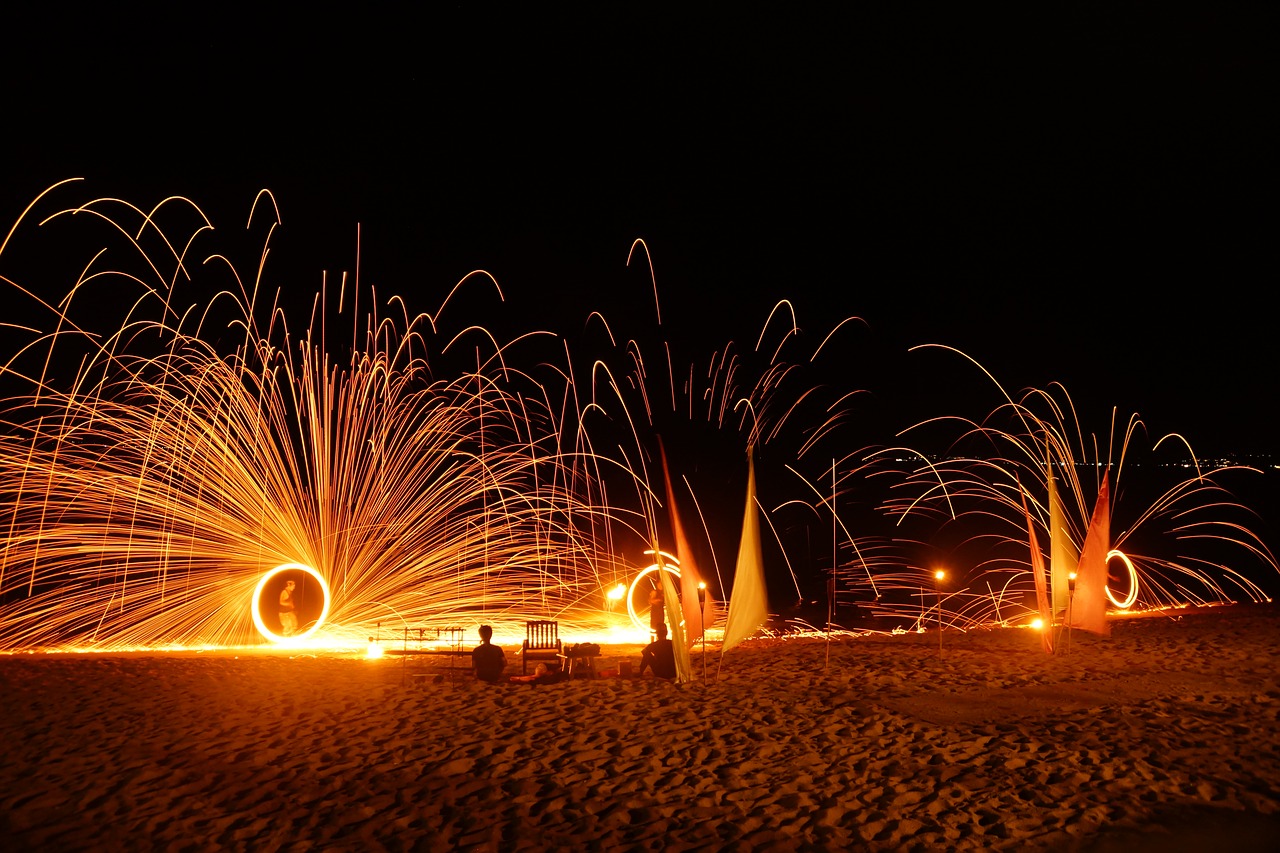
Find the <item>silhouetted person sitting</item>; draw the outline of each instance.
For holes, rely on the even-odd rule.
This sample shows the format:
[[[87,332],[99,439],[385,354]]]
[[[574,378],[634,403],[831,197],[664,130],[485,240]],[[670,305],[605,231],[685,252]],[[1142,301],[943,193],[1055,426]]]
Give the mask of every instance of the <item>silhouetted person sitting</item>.
[[[505,654],[501,648],[491,643],[492,629],[489,625],[482,625],[479,629],[481,644],[472,650],[472,669],[477,679],[491,683],[496,683],[501,680],[506,665]]]
[[[666,679],[673,679],[677,676],[673,645],[667,634],[667,627],[664,623],[657,627],[657,639],[644,648],[642,652],[639,674],[643,676],[647,669],[651,669],[654,676]]]

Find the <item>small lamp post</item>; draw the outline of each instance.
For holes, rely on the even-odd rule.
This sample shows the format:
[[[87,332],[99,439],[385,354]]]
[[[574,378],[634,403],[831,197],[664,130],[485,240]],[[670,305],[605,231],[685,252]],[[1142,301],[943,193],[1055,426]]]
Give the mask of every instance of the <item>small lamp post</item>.
[[[1067,630],[1067,635],[1066,650],[1068,653],[1070,649],[1072,610],[1077,575],[1076,572],[1071,572],[1068,577],[1068,587],[1069,591],[1068,604],[1066,616]]]
[[[698,585],[697,593],[699,608],[699,614],[702,649],[702,658],[705,682],[707,675],[705,624],[705,615],[706,583],[700,581]]]
[[[827,581],[827,609],[826,632],[826,659],[823,667],[829,667],[831,630],[834,619],[834,610],[836,590],[836,582],[834,569]]]
[[[945,571],[940,569],[935,571],[934,575],[935,581],[935,589],[937,597],[939,636],[939,654],[942,655],[942,628],[943,630],[941,599],[941,585],[946,575]]]

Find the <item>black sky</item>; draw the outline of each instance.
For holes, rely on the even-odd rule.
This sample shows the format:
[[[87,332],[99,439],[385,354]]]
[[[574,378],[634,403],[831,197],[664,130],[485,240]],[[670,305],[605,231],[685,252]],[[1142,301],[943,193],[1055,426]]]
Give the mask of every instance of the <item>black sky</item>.
[[[1275,452],[1276,376],[1271,327],[1271,50],[1260,22],[1205,10],[1178,18],[1156,7],[1091,15],[1042,12],[983,20],[904,12],[880,16],[722,7],[667,16],[650,9],[518,14],[489,5],[415,14],[351,11],[327,19],[273,13],[233,18],[212,8],[171,17],[108,12],[55,20],[16,17],[23,47],[5,57],[5,227],[39,191],[63,178],[85,177],[81,198],[114,194],[147,206],[169,194],[187,195],[228,228],[239,224],[260,187],[276,194],[285,226],[279,250],[309,297],[324,271],[351,270],[361,229],[361,280],[434,306],[457,278],[478,267],[493,272],[532,322],[574,328],[586,314],[652,307],[647,275],[624,266],[632,240],[643,237],[652,252],[664,317],[672,328],[723,325],[714,339],[752,340],[776,300],[793,299],[801,326],[821,333],[846,314],[866,318],[877,353],[867,365],[850,365],[848,381],[876,393],[896,420],[957,411],[980,416],[993,402],[970,399],[972,372],[957,360],[906,351],[921,342],[952,345],[984,364],[1011,390],[1061,381],[1096,420],[1138,411],[1154,433],[1185,432],[1199,450]]]

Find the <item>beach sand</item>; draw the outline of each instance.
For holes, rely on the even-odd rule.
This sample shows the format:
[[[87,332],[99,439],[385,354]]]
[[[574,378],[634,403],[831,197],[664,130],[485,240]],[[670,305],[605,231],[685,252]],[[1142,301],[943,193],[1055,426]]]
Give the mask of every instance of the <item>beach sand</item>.
[[[6,850],[544,850],[1055,850],[1088,851],[1274,850],[1280,834],[1280,681],[1277,677],[1278,607],[1251,606],[1115,621],[1110,638],[1073,632],[1068,654],[1046,656],[1031,630],[952,631],[921,634],[753,641],[721,655],[711,646],[705,682],[698,650],[692,656],[696,680],[683,686],[645,679],[600,678],[545,685],[487,685],[449,676],[438,660],[239,652],[1,656],[0,836]],[[638,658],[638,648],[605,647],[602,667]],[[519,674],[518,657],[508,648],[508,673]]]

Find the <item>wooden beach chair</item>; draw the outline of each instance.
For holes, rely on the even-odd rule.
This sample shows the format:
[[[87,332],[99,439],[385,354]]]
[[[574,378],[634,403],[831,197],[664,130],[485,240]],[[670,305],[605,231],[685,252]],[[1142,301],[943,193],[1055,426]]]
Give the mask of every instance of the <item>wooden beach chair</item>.
[[[533,660],[561,661],[562,644],[558,636],[558,622],[553,620],[526,621],[526,636],[522,646],[522,675],[528,675],[528,663]]]

